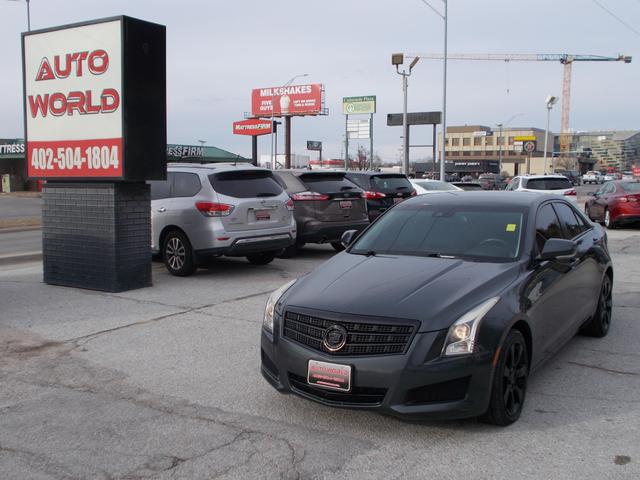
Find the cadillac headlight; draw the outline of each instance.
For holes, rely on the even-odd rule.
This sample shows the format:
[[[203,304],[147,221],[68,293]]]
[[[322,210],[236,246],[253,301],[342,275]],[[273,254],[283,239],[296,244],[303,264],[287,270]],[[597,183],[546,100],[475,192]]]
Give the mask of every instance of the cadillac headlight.
[[[443,350],[443,356],[451,356],[469,354],[474,352],[474,349],[479,325],[486,314],[496,305],[500,298],[498,297],[493,297],[479,305],[461,317],[450,326]]]
[[[263,320],[263,328],[269,332],[269,333],[273,333],[274,325],[274,320],[275,310],[277,303],[284,293],[295,283],[297,279],[294,279],[275,290],[269,297],[266,304]]]

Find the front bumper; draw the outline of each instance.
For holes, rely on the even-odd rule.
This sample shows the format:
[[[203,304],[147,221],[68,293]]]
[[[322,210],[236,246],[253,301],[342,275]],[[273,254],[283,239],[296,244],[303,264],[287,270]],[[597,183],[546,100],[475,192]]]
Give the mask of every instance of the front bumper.
[[[446,332],[441,331],[416,334],[406,354],[371,356],[342,356],[325,354],[286,338],[271,335],[263,330],[261,344],[261,374],[272,386],[282,393],[291,393],[328,406],[365,409],[412,420],[469,418],[483,414],[488,407],[493,372],[491,351],[467,356],[441,358],[440,353]],[[306,383],[308,360],[316,360],[352,366],[352,392],[338,392],[319,388]]]

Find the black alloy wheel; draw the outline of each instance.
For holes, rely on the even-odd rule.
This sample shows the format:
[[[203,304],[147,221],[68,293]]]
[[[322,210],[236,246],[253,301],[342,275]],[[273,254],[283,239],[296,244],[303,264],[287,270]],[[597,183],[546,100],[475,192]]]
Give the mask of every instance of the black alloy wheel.
[[[254,265],[264,265],[268,264],[273,261],[273,260],[279,252],[275,251],[269,251],[265,252],[262,252],[250,254],[246,256],[247,260]]]
[[[341,252],[345,250],[345,248],[343,244],[339,241],[335,242],[331,242],[331,246],[333,247],[336,252]]]
[[[181,231],[173,230],[167,234],[164,240],[163,247],[163,258],[166,268],[172,275],[179,276],[187,276],[192,274],[196,268],[193,258],[193,253],[191,245],[187,237]]]
[[[480,420],[486,423],[501,426],[506,426],[511,424],[519,418],[525,401],[527,382],[529,371],[529,360],[526,342],[522,333],[513,329],[508,335],[501,348],[494,376],[489,407]]]
[[[613,302],[612,301],[612,283],[611,278],[606,274],[603,280],[595,314],[593,316],[583,328],[582,331],[585,335],[601,338],[607,335],[609,331],[611,323]]]

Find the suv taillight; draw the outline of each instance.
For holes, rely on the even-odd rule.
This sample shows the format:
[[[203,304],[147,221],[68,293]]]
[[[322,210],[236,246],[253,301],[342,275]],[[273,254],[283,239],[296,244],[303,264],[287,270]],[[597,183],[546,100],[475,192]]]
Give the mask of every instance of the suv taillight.
[[[294,203],[292,199],[290,198],[289,198],[285,205],[286,205],[287,210],[292,211],[294,210]]]
[[[411,193],[410,196],[417,196],[417,192],[414,188]]]
[[[368,191],[364,191],[364,198],[369,199],[379,199],[384,198],[387,196],[383,193],[379,192]]]
[[[576,196],[577,194],[575,189],[572,189],[565,192],[564,193],[565,196]]]
[[[205,216],[212,217],[222,217],[230,215],[234,208],[234,206],[226,204],[213,202],[208,202],[202,201],[195,203],[195,207]]]
[[[328,195],[322,194],[316,192],[308,191],[292,194],[291,198],[296,201],[318,201],[329,200],[330,197]]]

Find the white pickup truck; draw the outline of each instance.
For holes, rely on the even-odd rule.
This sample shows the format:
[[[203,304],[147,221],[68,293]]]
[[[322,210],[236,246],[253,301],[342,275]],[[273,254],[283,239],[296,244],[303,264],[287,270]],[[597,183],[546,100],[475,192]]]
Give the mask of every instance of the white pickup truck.
[[[599,172],[593,171],[587,171],[582,177],[582,183],[585,184],[590,183],[599,184],[603,183],[603,177]]]

